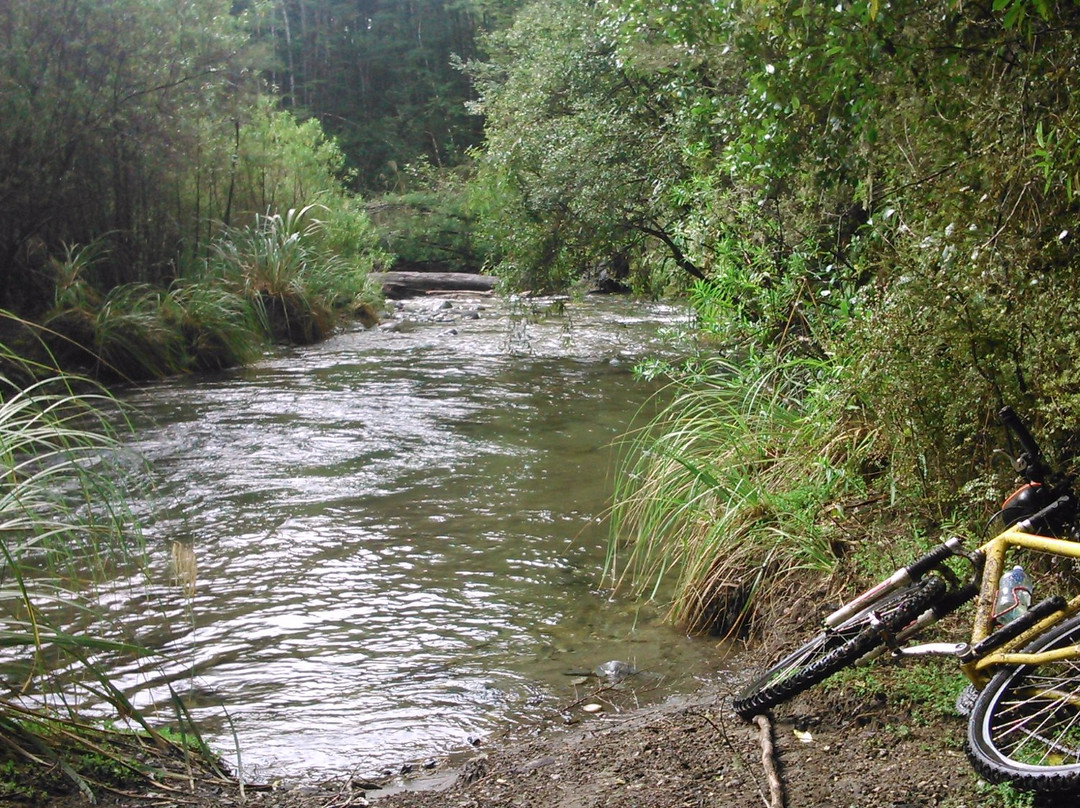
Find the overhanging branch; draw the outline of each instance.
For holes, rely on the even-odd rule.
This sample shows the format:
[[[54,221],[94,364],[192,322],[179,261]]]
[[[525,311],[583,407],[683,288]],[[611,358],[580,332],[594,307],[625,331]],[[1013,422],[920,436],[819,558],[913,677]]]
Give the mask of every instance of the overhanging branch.
[[[630,227],[648,235],[652,236],[663,242],[668,248],[677,265],[693,277],[702,280],[707,280],[706,276],[698,266],[688,259],[678,245],[666,231],[640,223],[632,223]]]

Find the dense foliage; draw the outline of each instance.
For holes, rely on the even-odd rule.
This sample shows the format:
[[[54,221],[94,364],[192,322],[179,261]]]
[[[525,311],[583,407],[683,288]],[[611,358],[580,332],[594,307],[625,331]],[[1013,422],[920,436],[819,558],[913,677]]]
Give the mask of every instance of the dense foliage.
[[[492,60],[472,66],[488,128],[474,193],[508,279],[528,288],[552,288],[615,261],[644,289],[694,283],[706,353],[731,359],[743,384],[733,388],[727,366],[719,377],[700,364],[670,371],[681,387],[721,387],[732,407],[679,406],[660,426],[661,442],[641,449],[654,473],[681,476],[685,485],[658,489],[650,507],[632,506],[626,514],[681,513],[680,518],[622,525],[665,554],[683,551],[687,525],[714,523],[730,515],[721,474],[699,462],[711,436],[729,435],[712,449],[713,463],[739,444],[758,446],[764,400],[784,445],[767,447],[735,476],[775,486],[762,472],[784,458],[839,466],[852,488],[836,490],[836,473],[810,497],[792,477],[797,509],[746,508],[746,518],[779,536],[798,526],[792,522],[887,480],[887,501],[916,505],[932,523],[986,504],[987,478],[1003,468],[990,453],[1002,440],[991,415],[1004,402],[1032,415],[1047,442],[1073,452],[1080,411],[1073,370],[1080,348],[1073,328],[1080,281],[1076,234],[1080,133],[1077,50],[1080,6],[1071,0],[996,0],[973,4],[944,0],[861,0],[827,4],[797,0],[671,4],[610,0],[585,5],[543,0],[520,13],[508,33],[488,39]],[[662,442],[700,429],[691,456]],[[631,479],[646,480],[650,469],[637,467]]]
[[[261,26],[274,44],[276,57],[269,76],[280,92],[284,106],[302,117],[313,116],[339,141],[361,188],[394,191],[408,185],[407,165],[423,159],[438,167],[460,164],[467,150],[480,142],[482,121],[467,112],[464,101],[472,95],[468,80],[454,65],[478,54],[478,34],[501,26],[520,2],[511,0],[287,0],[272,4]]]
[[[16,2],[0,15],[0,239],[0,308],[38,320],[45,328],[46,342],[64,368],[123,378],[137,378],[234,364],[254,355],[263,336],[310,341],[330,332],[335,313],[370,297],[362,276],[383,258],[359,201],[346,188],[350,176],[344,153],[314,119],[300,120],[259,89],[266,56],[257,46],[261,5],[247,13],[227,0],[199,0],[181,5],[153,0]],[[274,292],[235,280],[265,271],[253,265],[230,271],[243,251],[269,230],[292,249],[289,283],[279,276]],[[305,225],[283,235],[275,222],[295,221],[315,204],[318,231]],[[17,338],[19,330],[0,322],[3,334]],[[291,317],[292,328],[276,320]]]
[[[679,126],[681,98],[657,85],[667,71],[668,54],[657,50],[638,65],[620,47],[616,22],[602,5],[557,1],[531,4],[516,17],[513,28],[485,40],[492,59],[467,65],[481,95],[474,107],[486,116],[486,142],[479,161],[474,197],[492,252],[501,258],[500,271],[518,285],[541,289],[563,286],[587,271],[626,280],[633,274],[640,285],[663,289],[667,283],[653,257],[663,254],[679,269],[699,278],[702,274],[683,233],[693,212],[677,198],[676,188],[693,180],[694,167],[687,161]]]
[[[230,174],[227,160],[214,160],[214,152],[231,153],[233,122],[245,105],[242,63],[237,56],[245,41],[240,18],[229,15],[227,2],[208,0],[182,4],[128,0],[114,3],[13,2],[0,14],[0,114],[4,120],[0,148],[0,307],[40,311],[52,295],[46,260],[64,244],[87,244],[108,232],[114,259],[100,269],[104,286],[124,280],[150,280],[167,274],[177,238],[197,239],[206,203],[217,194],[215,215],[222,216],[224,188],[208,189],[206,179]]]

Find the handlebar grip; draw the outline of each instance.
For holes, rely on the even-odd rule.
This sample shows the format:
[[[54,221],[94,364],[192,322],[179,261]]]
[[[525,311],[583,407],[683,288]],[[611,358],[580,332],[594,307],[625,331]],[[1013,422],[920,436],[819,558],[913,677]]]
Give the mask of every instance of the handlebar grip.
[[[1052,531],[1072,519],[1076,511],[1076,501],[1070,496],[1064,495],[1031,516],[1017,523],[1014,528],[1022,532],[1036,534],[1043,529],[1048,529]]]
[[[1032,462],[1041,468],[1045,467],[1040,448],[1030,432],[1010,406],[1005,406],[998,413],[999,421],[1009,429],[1017,438],[1022,448],[1030,457]]]

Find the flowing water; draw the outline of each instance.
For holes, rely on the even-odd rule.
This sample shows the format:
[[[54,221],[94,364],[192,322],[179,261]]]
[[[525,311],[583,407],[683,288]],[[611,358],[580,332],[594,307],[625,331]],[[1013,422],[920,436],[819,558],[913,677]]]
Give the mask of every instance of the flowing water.
[[[118,585],[106,594],[110,609],[140,641],[164,653],[167,662],[119,665],[112,673],[142,708],[168,701],[168,685],[178,692],[215,747],[228,751],[238,740],[248,775],[295,776],[352,770],[371,774],[456,750],[571,703],[588,686],[573,677],[610,659],[627,661],[649,674],[646,699],[692,690],[720,664],[715,642],[685,638],[651,609],[599,591],[607,541],[604,513],[610,503],[617,442],[656,390],[631,374],[636,360],[665,350],[659,331],[684,316],[677,308],[597,299],[575,304],[423,300],[409,303],[387,327],[350,330],[316,347],[275,352],[253,366],[207,378],[172,380],[127,394],[137,430],[131,446],[149,460],[158,484],[153,499],[141,506],[155,517],[146,534],[152,557],[152,586]]]

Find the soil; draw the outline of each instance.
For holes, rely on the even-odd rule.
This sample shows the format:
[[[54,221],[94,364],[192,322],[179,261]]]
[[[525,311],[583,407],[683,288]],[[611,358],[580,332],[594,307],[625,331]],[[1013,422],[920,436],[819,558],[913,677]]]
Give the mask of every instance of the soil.
[[[770,790],[762,760],[761,728],[738,718],[731,709],[731,693],[752,670],[734,659],[735,681],[707,683],[694,695],[634,710],[631,681],[597,690],[562,711],[559,727],[549,723],[528,733],[490,740],[457,759],[403,767],[403,773],[376,781],[344,773],[340,779],[316,784],[248,785],[242,795],[236,784],[208,777],[168,790],[154,789],[135,797],[101,793],[99,805],[213,808],[242,805],[271,808],[511,808],[688,808],[692,806],[770,806]],[[770,730],[786,808],[871,806],[967,808],[1024,804],[1009,800],[977,779],[963,752],[964,718],[946,715],[929,722],[879,696],[858,697],[844,688],[818,688],[773,711]],[[75,795],[49,803],[59,808],[87,805],[84,799]],[[1064,801],[1036,801],[1035,806],[1073,805],[1072,797]]]

